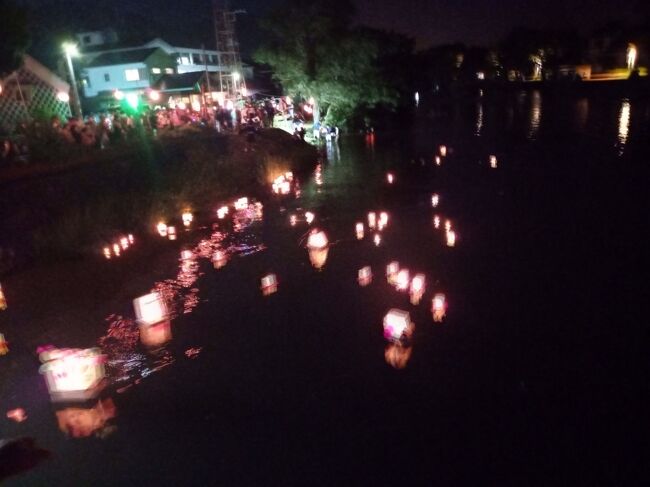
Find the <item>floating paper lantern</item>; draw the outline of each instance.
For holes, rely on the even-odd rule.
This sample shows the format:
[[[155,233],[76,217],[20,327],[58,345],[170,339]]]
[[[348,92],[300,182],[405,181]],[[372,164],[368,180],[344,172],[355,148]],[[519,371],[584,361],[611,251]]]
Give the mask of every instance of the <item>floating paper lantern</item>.
[[[309,211],[305,213],[305,219],[308,224],[311,224],[313,221],[315,217],[315,216],[311,211],[310,213]]]
[[[357,223],[356,224],[355,228],[356,232],[356,237],[359,241],[360,240],[364,238],[364,227],[363,223],[359,223],[361,222]]]
[[[368,225],[370,229],[374,229],[376,225],[376,216],[375,212],[369,212],[368,215]]]
[[[450,247],[454,247],[456,242],[456,233],[453,231],[448,231],[446,235],[447,242],[447,246]]]
[[[434,218],[433,223],[434,221],[434,228],[438,229],[440,227],[440,223],[441,221],[439,216],[437,215],[435,215]]]
[[[190,212],[184,212],[182,215],[182,220],[185,227],[190,226],[193,220],[193,214]]]
[[[291,215],[290,218],[290,222],[291,226],[295,226],[297,222],[297,217],[295,215]]]
[[[40,354],[40,358],[43,363],[39,369],[40,373],[45,375],[47,386],[53,400],[68,399],[83,399],[93,396],[98,390],[98,386],[105,376],[104,363],[105,357],[98,348],[84,349],[57,349],[49,350]]]
[[[129,234],[127,238],[128,238],[129,243],[132,244],[134,243],[134,236],[131,234]]]
[[[446,314],[446,310],[447,306],[445,294],[439,293],[434,296],[432,303],[432,313],[434,322],[441,322],[444,318]]]
[[[370,266],[367,266],[360,269],[359,268],[358,275],[358,281],[361,286],[366,286],[372,282],[372,271]]]
[[[394,180],[394,175],[391,173],[387,173],[387,181],[389,184],[393,184]]]
[[[404,290],[408,289],[409,285],[409,273],[408,269],[400,269],[395,278],[395,285],[398,290]]]
[[[381,212],[380,215],[379,221],[379,225],[382,227],[385,227],[388,223],[388,214],[385,212]]]
[[[445,228],[446,232],[449,232],[451,229],[452,225],[450,220],[446,220],[445,224]]]
[[[242,197],[235,201],[234,206],[236,210],[243,210],[248,208],[248,203],[249,205],[248,198],[246,197]]]
[[[226,253],[220,250],[216,250],[213,254],[212,259],[213,265],[215,269],[218,269],[226,265],[227,261],[227,258]]]
[[[261,288],[263,295],[267,296],[276,292],[278,285],[277,278],[275,274],[268,274],[261,279]]]
[[[127,237],[124,237],[120,239],[120,245],[122,249],[123,250],[127,250],[129,246],[129,242]]]
[[[7,304],[6,299],[0,283],[0,311],[3,311],[7,309]]]
[[[424,292],[425,286],[425,276],[422,274],[417,274],[412,280],[410,286],[409,295],[410,293],[410,300],[413,305],[417,305],[420,301]]]
[[[138,324],[152,325],[167,320],[168,316],[166,304],[162,296],[159,292],[153,292],[148,294],[135,299],[134,298],[133,304]]]
[[[293,173],[290,171],[289,171],[285,173],[284,177],[289,181],[293,181]]]
[[[167,225],[163,222],[159,222],[156,227],[158,232],[161,237],[166,237],[167,235],[168,229]]]
[[[219,219],[223,219],[229,213],[229,209],[228,206],[223,206],[217,210],[217,214]]]
[[[439,148],[440,155],[443,157],[445,157],[447,153],[447,147],[445,145],[441,145]]]
[[[434,208],[438,206],[439,202],[439,195],[435,193],[431,196],[431,204]]]
[[[113,245],[113,252],[115,255],[116,256],[120,257],[120,247],[117,243]]]
[[[168,236],[169,240],[176,240],[177,236],[176,230],[174,226],[170,226],[167,228]]]
[[[111,251],[110,247],[104,247],[103,250],[103,254],[106,259],[110,259],[112,254],[111,255]]]
[[[395,283],[396,278],[399,271],[399,263],[396,261],[392,261],[387,265],[386,270],[386,274],[387,280],[389,284],[394,285]]]
[[[411,332],[412,325],[409,313],[405,311],[397,309],[391,309],[386,315],[383,320],[384,336],[387,340],[394,341],[399,341],[409,336]]]
[[[490,155],[489,159],[490,167],[493,168],[497,168],[497,159],[495,155]]]
[[[441,164],[441,157],[439,156],[435,156],[435,164],[438,166],[442,165]]]
[[[381,243],[381,238],[380,234],[375,234],[374,237],[374,242],[375,246],[379,246]]]
[[[309,235],[307,244],[308,248],[313,249],[321,249],[327,247],[328,241],[326,234],[322,231],[316,230],[312,230]]]

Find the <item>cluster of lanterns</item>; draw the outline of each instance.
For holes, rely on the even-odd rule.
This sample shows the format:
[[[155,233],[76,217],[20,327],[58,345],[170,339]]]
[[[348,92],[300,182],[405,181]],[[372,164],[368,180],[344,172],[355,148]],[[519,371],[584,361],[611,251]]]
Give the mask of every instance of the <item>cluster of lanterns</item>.
[[[272,189],[275,194],[284,195],[288,195],[291,191],[291,187],[293,180],[293,172],[287,172],[284,174],[279,176],[273,181],[272,185]]]
[[[110,259],[113,257],[120,257],[122,253],[128,250],[135,242],[134,236],[131,233],[126,236],[121,237],[118,241],[109,246],[105,246],[103,249],[103,254],[106,259]]]

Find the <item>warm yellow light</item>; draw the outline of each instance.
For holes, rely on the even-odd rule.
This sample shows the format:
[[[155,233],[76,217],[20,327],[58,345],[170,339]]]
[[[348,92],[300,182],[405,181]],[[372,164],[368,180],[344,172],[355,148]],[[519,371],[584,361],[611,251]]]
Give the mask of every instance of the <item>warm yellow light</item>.
[[[627,54],[627,66],[630,71],[634,69],[636,64],[637,54],[637,49],[635,45],[631,43],[628,45]]]

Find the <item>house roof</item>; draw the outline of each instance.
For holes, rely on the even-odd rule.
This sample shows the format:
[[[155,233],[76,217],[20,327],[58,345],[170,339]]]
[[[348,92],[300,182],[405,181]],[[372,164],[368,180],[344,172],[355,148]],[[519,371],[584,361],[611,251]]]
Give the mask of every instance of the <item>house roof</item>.
[[[19,74],[21,70],[31,73],[54,90],[62,92],[69,92],[71,86],[49,69],[32,57],[28,55],[24,55],[23,60],[23,66],[17,71]],[[0,78],[0,81],[7,80],[16,73],[14,72],[5,77],[5,79]]]
[[[128,64],[144,62],[156,51],[160,48],[155,47],[153,48],[147,48],[103,53],[94,58],[86,67],[93,67]]]
[[[191,72],[179,74],[169,74],[162,76],[156,84],[155,89],[164,92],[186,91],[190,91],[194,90],[196,86],[205,74],[202,70],[195,72]]]

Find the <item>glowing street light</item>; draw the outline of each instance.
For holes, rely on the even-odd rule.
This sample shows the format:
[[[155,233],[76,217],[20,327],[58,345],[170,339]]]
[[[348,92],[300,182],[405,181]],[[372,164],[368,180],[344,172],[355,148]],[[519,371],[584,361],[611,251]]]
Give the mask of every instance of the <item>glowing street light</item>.
[[[70,97],[68,93],[62,91],[57,93],[57,100],[63,103],[69,103],[70,99]]]
[[[65,54],[68,72],[74,95],[74,104],[73,102],[74,114],[77,117],[82,117],[82,112],[79,95],[74,69],[72,62],[72,57],[76,57],[80,55],[76,44],[65,42],[62,47]]]
[[[161,96],[159,91],[155,90],[151,90],[148,95],[150,100],[156,102],[160,100]]]

